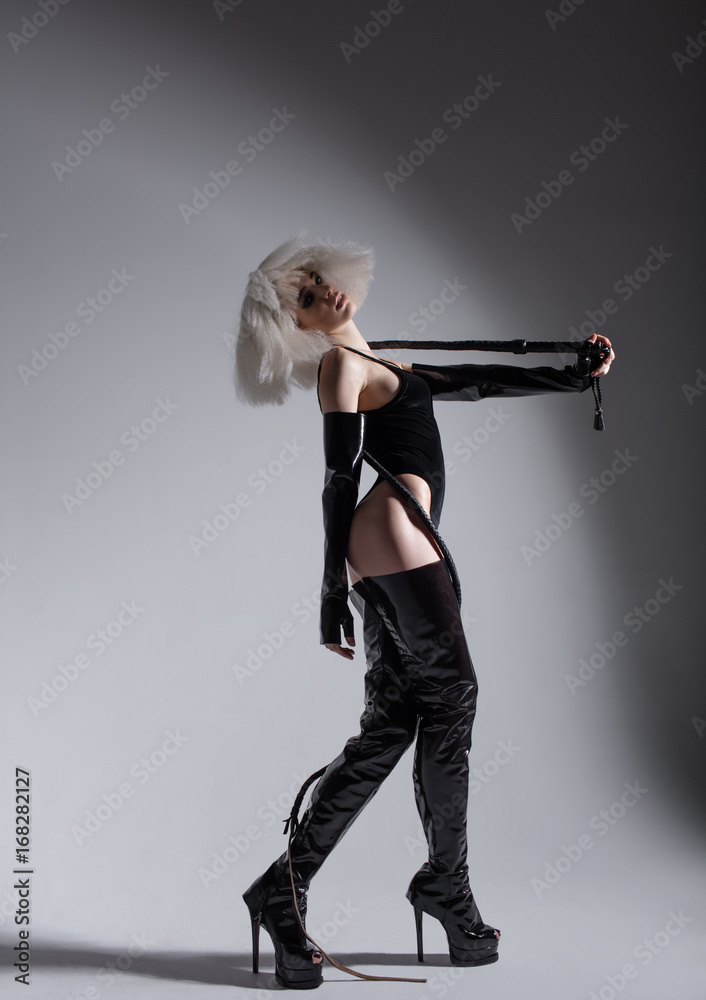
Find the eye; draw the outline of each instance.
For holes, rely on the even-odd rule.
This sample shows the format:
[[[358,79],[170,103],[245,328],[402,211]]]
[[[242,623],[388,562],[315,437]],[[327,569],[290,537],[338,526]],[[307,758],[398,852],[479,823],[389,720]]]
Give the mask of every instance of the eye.
[[[322,283],[322,278],[318,273],[314,272],[312,272],[314,275],[314,283],[318,285]]]
[[[307,292],[304,297],[301,306],[305,309],[309,307],[312,303],[314,298],[312,292]]]

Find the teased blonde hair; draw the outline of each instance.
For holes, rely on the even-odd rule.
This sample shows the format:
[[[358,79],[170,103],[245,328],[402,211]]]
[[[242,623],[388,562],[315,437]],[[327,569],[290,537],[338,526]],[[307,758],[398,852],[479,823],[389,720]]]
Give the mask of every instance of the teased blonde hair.
[[[241,312],[235,355],[234,383],[237,397],[249,405],[282,404],[290,394],[292,383],[306,389],[315,386],[318,362],[332,346],[332,341],[323,331],[298,328],[295,311],[298,291],[297,281],[303,272],[317,271],[330,284],[342,291],[359,306],[364,303],[375,262],[373,249],[349,241],[312,243],[305,232],[301,232],[272,252],[249,277]]]

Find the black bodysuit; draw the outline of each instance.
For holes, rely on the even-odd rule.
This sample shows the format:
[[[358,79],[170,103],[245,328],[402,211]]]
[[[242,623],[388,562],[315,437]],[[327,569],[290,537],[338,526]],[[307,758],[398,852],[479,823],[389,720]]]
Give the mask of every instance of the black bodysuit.
[[[439,431],[434,415],[431,390],[424,379],[389,362],[375,357],[371,359],[393,370],[400,378],[399,389],[393,399],[380,407],[359,411],[365,414],[364,446],[366,451],[394,476],[406,473],[418,475],[428,483],[431,493],[430,518],[438,528],[445,492],[445,463]],[[385,478],[380,474],[367,495]],[[346,347],[365,357],[370,357],[355,349]]]
[[[445,463],[440,436],[433,410],[433,399],[478,401],[487,397],[533,395],[556,391],[583,391],[590,386],[590,377],[578,375],[573,367],[568,366],[561,370],[550,367],[523,368],[518,366],[468,364],[440,366],[413,363],[411,372],[345,345],[339,346],[391,368],[400,377],[400,386],[394,398],[379,408],[359,411],[365,414],[364,450],[390,474],[414,473],[428,482],[431,493],[430,520],[438,528],[445,492]],[[379,474],[368,495],[385,477]]]

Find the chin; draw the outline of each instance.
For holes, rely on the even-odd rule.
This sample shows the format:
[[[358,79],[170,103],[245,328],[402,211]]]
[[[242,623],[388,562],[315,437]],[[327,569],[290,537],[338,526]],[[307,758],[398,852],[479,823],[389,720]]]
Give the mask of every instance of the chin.
[[[343,325],[354,317],[358,310],[358,306],[352,299],[348,298],[346,303],[342,311],[343,313],[343,321],[341,325]]]

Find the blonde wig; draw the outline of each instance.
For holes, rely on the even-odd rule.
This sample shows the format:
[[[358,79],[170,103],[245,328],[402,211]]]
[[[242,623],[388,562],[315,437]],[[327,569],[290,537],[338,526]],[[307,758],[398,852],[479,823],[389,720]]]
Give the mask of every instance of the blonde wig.
[[[349,241],[313,243],[304,231],[277,248],[250,274],[242,307],[235,353],[234,385],[238,399],[251,405],[282,404],[288,398],[293,384],[306,389],[315,386],[319,360],[334,344],[324,331],[299,328],[295,312],[299,280],[303,272],[317,271],[324,280],[343,292],[359,307],[365,299],[375,263],[372,249]]]

